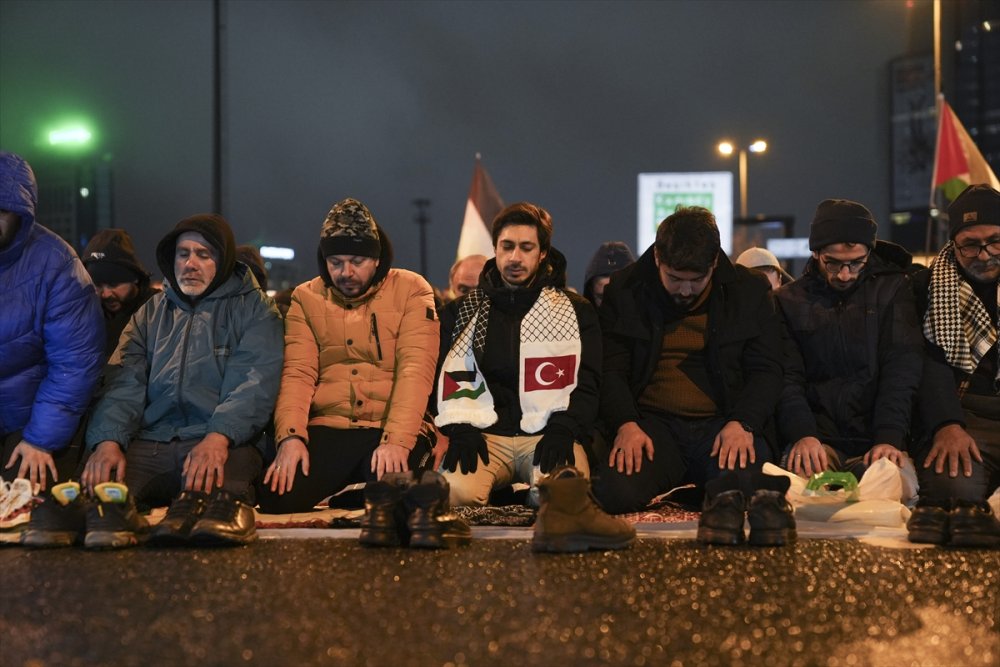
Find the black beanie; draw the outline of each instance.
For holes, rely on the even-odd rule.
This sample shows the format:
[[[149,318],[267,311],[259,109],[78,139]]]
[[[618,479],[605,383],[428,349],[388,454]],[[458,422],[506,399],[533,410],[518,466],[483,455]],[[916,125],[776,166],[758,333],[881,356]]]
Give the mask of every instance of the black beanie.
[[[179,292],[174,271],[174,258],[178,236],[188,232],[200,233],[217,252],[218,257],[215,278],[201,296],[206,296],[229,278],[234,270],[236,260],[235,239],[229,223],[221,216],[214,214],[199,214],[182,220],[158,243],[156,254],[158,266],[172,287]]]
[[[322,226],[320,247],[323,257],[334,255],[350,255],[377,258],[381,255],[380,236],[374,219],[370,211],[363,203],[351,198],[347,198],[335,204],[329,212]]]
[[[92,237],[82,253],[83,263],[95,284],[113,285],[132,282],[147,282],[150,276],[139,260],[132,241],[128,233],[120,229],[103,229]]]
[[[839,243],[858,243],[873,248],[876,240],[877,225],[872,214],[865,206],[853,201],[842,199],[826,199],[818,205],[810,228],[809,245],[810,250],[817,251],[828,245]]]
[[[950,229],[950,239],[954,240],[958,232],[967,227],[984,224],[993,225],[1000,225],[1000,192],[985,184],[975,184],[969,186],[949,205],[948,210]]]
[[[609,241],[602,244],[591,259],[587,267],[584,280],[585,284],[595,277],[607,276],[635,262],[635,257],[626,243],[619,241]]]

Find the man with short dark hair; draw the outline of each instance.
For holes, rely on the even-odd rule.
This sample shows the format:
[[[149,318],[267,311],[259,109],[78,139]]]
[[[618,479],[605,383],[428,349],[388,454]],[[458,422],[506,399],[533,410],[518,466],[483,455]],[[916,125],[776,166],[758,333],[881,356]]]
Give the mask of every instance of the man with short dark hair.
[[[1000,192],[987,184],[971,185],[949,205],[950,240],[939,253],[930,268],[914,277],[928,353],[918,394],[917,422],[921,436],[917,459],[920,484],[920,500],[908,523],[910,541],[973,547],[1000,547],[1000,523],[985,500],[1000,483],[1000,343],[998,339],[1000,284]]]
[[[151,506],[171,504],[153,536],[163,542],[244,543],[254,540],[254,482],[262,470],[261,436],[275,405],[283,357],[282,320],[273,305],[258,288],[248,266],[237,262],[232,229],[222,217],[205,213],[182,220],[158,243],[156,257],[167,283],[164,290],[138,310],[126,328],[108,374],[107,385],[88,426],[86,441],[93,450],[81,479],[88,489],[107,481],[126,482],[129,500]],[[111,549],[135,543],[144,526],[134,519],[128,507],[99,501],[100,519],[87,518],[87,543]]]
[[[579,547],[624,548],[635,536],[630,526],[568,518],[593,505],[586,496],[589,467],[583,443],[589,443],[598,406],[601,358],[600,332],[595,312],[589,302],[565,289],[565,258],[551,245],[552,221],[547,211],[526,201],[506,207],[493,221],[492,234],[496,256],[485,264],[478,287],[443,310],[435,422],[449,439],[444,465],[454,505],[487,505],[491,490],[519,481],[536,487],[543,473],[552,473],[542,486],[543,498],[557,498],[539,514],[544,527],[536,531],[535,548],[545,550]]]
[[[122,332],[134,312],[151,297],[160,291],[150,286],[150,273],[145,270],[136,253],[132,239],[127,232],[121,229],[107,229],[100,231],[92,237],[83,252],[83,262],[94,283],[95,288],[100,299],[105,321],[106,331],[105,358],[110,358],[118,343]]]
[[[640,510],[654,497],[688,481],[707,489],[705,517],[716,516],[724,504],[727,525],[700,529],[699,536],[709,542],[734,543],[743,541],[744,504],[748,497],[770,482],[749,474],[771,459],[771,450],[763,435],[782,384],[781,331],[765,278],[741,266],[734,266],[721,250],[719,232],[712,212],[700,207],[680,207],[659,225],[655,242],[636,263],[614,274],[606,289],[600,313],[604,339],[604,373],[601,414],[612,445],[608,461],[595,476],[595,492],[608,510],[618,513]],[[794,536],[789,517],[770,527],[769,543],[782,543]],[[764,499],[784,516],[784,491],[776,482],[773,498]],[[723,474],[743,470],[743,475]]]
[[[876,239],[877,225],[870,211],[858,202],[830,198],[819,203],[811,226],[809,242],[813,254],[801,278],[776,290],[775,296],[790,335],[785,386],[777,411],[777,425],[785,450],[786,468],[805,477],[827,470],[853,472],[858,479],[874,461],[885,458],[898,466],[913,467],[906,454],[910,428],[911,404],[921,375],[923,341],[917,321],[911,282],[907,273],[912,258],[902,247]]]

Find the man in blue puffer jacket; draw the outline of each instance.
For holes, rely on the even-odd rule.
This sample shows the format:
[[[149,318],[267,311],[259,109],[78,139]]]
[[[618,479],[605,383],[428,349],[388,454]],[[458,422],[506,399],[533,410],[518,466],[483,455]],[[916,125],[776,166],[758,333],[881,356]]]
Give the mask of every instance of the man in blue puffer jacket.
[[[103,364],[104,328],[99,301],[89,276],[72,248],[55,234],[35,222],[37,188],[33,171],[24,159],[12,153],[0,152],[0,435],[2,442],[3,479],[26,478],[46,489],[48,472],[54,481],[71,474],[77,462],[64,455],[89,401]]]

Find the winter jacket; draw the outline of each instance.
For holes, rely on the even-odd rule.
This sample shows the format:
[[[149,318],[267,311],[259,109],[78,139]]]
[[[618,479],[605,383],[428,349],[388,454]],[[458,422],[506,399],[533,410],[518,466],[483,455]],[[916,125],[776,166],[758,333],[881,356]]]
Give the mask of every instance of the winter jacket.
[[[994,383],[997,366],[1000,362],[996,346],[981,360],[973,375],[950,365],[942,348],[924,339],[925,353],[923,372],[917,394],[913,420],[915,441],[927,440],[941,427],[952,423],[966,427],[966,409],[982,417],[992,419],[1000,419],[1000,394]],[[922,322],[928,306],[930,281],[933,270],[927,268],[913,274],[913,286],[916,299],[918,320]],[[999,312],[993,311],[994,316],[1000,318]]]
[[[31,169],[23,159],[9,153],[0,153],[0,209],[17,213],[21,219],[20,229],[7,247],[0,249],[0,436],[23,430],[22,440],[48,451],[59,450],[68,444],[89,402],[103,363],[104,328],[99,301],[87,272],[70,246],[55,234],[36,223],[34,218],[37,190]]]
[[[519,370],[521,321],[534,304],[544,286],[566,289],[566,260],[559,251],[551,247],[539,270],[539,276],[530,287],[511,289],[504,284],[493,257],[485,265],[478,284],[490,301],[485,348],[481,355],[477,354],[477,363],[493,398],[498,421],[484,431],[498,435],[524,435],[520,425],[522,415],[519,393]],[[581,354],[577,385],[571,394],[568,409],[552,413],[541,435],[553,430],[572,433],[576,442],[586,444],[590,442],[599,402],[601,375],[601,334],[595,311],[589,301],[574,293],[565,291],[573,306],[581,336]],[[451,347],[455,324],[461,304],[468,297],[463,297],[446,305],[442,312],[440,362]]]
[[[744,422],[762,434],[780,394],[782,383],[781,325],[775,310],[766,278],[741,266],[734,266],[723,253],[719,253],[717,266],[712,276],[708,304],[705,363],[720,416],[727,421]],[[636,263],[612,275],[599,313],[604,339],[604,381],[601,397],[601,417],[612,436],[622,424],[641,418],[637,400],[651,379],[660,357],[669,302],[659,276],[651,246]]]
[[[197,300],[180,294],[176,289],[171,254],[158,252],[158,262],[167,280],[164,290],[145,303],[132,317],[109,364],[106,387],[89,423],[85,440],[90,448],[105,440],[116,441],[124,450],[133,438],[162,442],[200,438],[211,432],[225,435],[233,446],[255,441],[271,417],[279,385],[283,357],[282,320],[272,301],[260,291],[247,266],[230,264],[230,275],[212,282],[213,290]],[[234,244],[226,252],[234,252]]]
[[[923,338],[917,321],[912,289],[907,269],[911,262],[909,254],[898,246],[879,240],[855,286],[842,293],[831,288],[814,260],[810,261],[803,276],[774,292],[793,344],[788,346],[786,383],[777,412],[778,427],[785,446],[811,435],[851,454],[862,454],[876,444],[886,443],[902,449],[906,447],[913,397],[920,379],[923,362]]]
[[[433,382],[439,334],[432,289],[423,277],[410,271],[392,268],[392,246],[380,227],[381,253],[371,287],[359,297],[347,298],[333,286],[320,252],[320,276],[295,288],[286,318],[285,361],[275,417],[277,443],[292,435],[308,441],[307,426],[316,425],[339,429],[362,428],[382,429],[381,442],[412,449],[422,424]]]

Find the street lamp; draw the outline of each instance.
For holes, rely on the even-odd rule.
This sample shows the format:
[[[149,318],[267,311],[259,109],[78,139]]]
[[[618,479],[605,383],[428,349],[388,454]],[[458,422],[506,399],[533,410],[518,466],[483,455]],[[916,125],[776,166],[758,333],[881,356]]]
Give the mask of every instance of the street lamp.
[[[748,174],[747,152],[758,153],[766,152],[767,146],[766,140],[757,139],[747,147],[738,149],[739,164],[740,211],[740,218],[748,218],[747,190]],[[717,147],[719,153],[725,156],[730,156],[737,149],[734,144],[728,141],[721,141]]]

